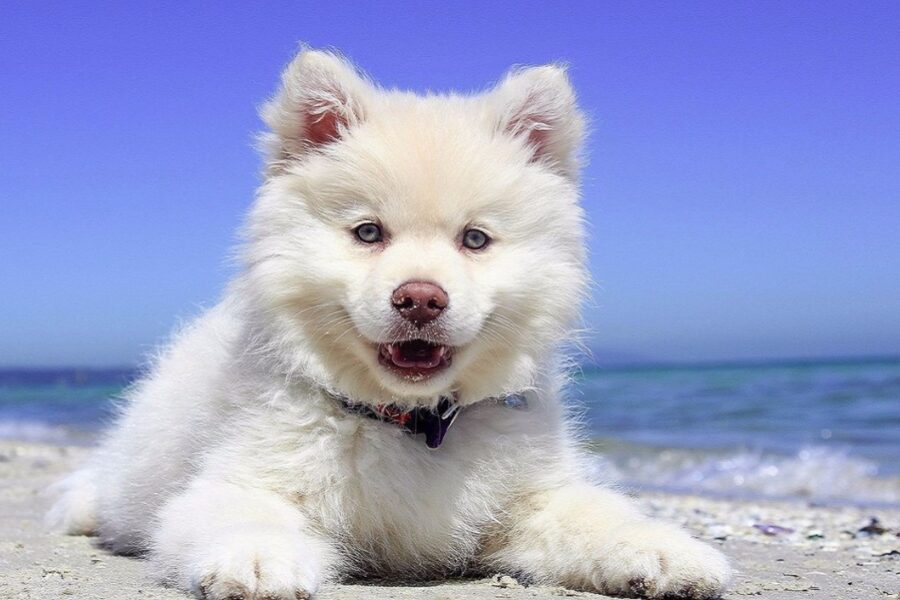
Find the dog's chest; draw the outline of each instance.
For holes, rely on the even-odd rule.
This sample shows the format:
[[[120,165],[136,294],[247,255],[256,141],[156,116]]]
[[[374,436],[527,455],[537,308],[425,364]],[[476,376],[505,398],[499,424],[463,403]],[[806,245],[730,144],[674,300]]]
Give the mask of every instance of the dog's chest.
[[[306,495],[304,504],[325,529],[343,539],[357,557],[384,570],[418,564],[425,568],[432,564],[448,567],[464,565],[476,551],[485,527],[496,520],[505,487],[489,447],[476,447],[463,427],[450,433],[446,442],[436,450],[427,449],[421,436],[412,436],[378,422],[357,422],[352,433],[346,431],[332,445],[326,461],[329,470],[319,482],[320,492]]]

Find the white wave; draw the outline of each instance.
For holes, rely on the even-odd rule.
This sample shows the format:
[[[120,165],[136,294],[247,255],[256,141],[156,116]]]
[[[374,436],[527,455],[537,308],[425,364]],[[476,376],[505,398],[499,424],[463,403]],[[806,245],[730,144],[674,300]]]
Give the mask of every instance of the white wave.
[[[602,468],[608,475],[629,487],[748,497],[799,498],[817,502],[867,504],[900,504],[900,476],[881,476],[875,463],[840,451],[819,447],[806,447],[791,456],[748,450],[740,450],[714,454],[692,450],[670,449],[651,451],[646,448],[627,454],[619,447],[614,454],[601,457]]]
[[[37,421],[9,420],[0,421],[0,439],[8,439],[27,442],[62,444],[77,444],[84,443],[88,433],[57,425],[51,425]]]

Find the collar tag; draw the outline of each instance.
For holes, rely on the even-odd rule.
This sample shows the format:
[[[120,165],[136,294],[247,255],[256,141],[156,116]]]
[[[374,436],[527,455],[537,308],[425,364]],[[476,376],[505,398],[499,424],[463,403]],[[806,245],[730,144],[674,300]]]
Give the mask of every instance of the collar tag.
[[[405,411],[393,405],[378,405],[373,407],[363,404],[354,404],[344,397],[338,397],[345,410],[369,418],[393,424],[413,435],[424,434],[426,446],[430,449],[436,449],[440,447],[448,431],[462,411],[462,407],[456,403],[455,396],[445,396],[440,399],[436,410],[420,407]]]
[[[426,446],[431,449],[436,449],[440,447],[447,432],[461,412],[461,407],[456,403],[454,398],[448,397],[442,397],[436,411],[425,409],[414,409],[418,416],[417,425],[421,425],[422,431],[426,437]]]

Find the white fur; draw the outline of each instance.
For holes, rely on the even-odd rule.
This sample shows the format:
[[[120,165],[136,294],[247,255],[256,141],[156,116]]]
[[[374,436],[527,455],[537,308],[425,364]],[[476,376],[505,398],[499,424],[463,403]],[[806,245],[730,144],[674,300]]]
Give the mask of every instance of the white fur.
[[[220,303],[183,331],[129,394],[120,418],[85,469],[60,484],[62,495],[50,519],[71,533],[95,533],[116,552],[148,553],[161,579],[209,598],[298,598],[313,593],[322,581],[359,574],[431,575],[477,569],[512,571],[535,580],[599,591],[708,598],[719,594],[730,575],[721,554],[674,527],[645,519],[621,494],[589,484],[559,396],[566,379],[559,347],[569,336],[587,282],[576,171],[584,124],[563,68],[550,66],[514,71],[494,90],[475,96],[413,94],[379,89],[333,53],[304,51],[286,68],[280,91],[262,112],[267,123],[267,176],[247,221],[242,270]],[[455,349],[451,367],[429,380],[402,379],[378,364],[375,345],[403,332],[389,295],[402,282],[423,278],[441,284],[451,299],[435,334]],[[466,408],[437,451],[397,427],[348,413],[335,398],[335,393],[357,402],[431,406],[452,391]],[[387,243],[376,248],[355,241],[351,228],[366,220],[378,220],[390,235]],[[494,238],[488,249],[475,253],[459,247],[461,231],[476,224]],[[334,119],[336,141],[314,142],[308,133]],[[495,398],[525,392],[528,408],[507,408]]]

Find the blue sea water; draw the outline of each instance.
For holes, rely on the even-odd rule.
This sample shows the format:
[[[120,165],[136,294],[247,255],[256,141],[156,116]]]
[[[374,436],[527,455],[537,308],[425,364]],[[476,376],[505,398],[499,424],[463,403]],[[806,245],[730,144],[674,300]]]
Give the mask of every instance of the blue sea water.
[[[622,482],[636,487],[745,496],[806,498],[821,502],[848,502],[864,504],[900,504],[900,359],[887,360],[588,370],[576,380],[573,392],[582,407],[584,422],[611,473]]]
[[[0,438],[71,444],[91,444],[100,430],[112,420],[114,409],[114,400],[137,375],[137,371],[130,369],[110,369],[100,370],[78,369],[0,369]]]
[[[653,367],[607,369],[585,368],[575,379],[569,393],[593,448],[598,451],[598,470],[627,487],[746,497],[803,498],[818,502],[900,506],[900,359],[876,361]],[[126,370],[0,370],[0,437],[49,442],[90,444],[112,416],[113,400],[136,375],[136,371]]]

